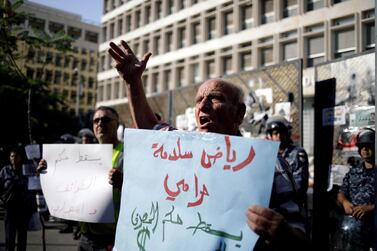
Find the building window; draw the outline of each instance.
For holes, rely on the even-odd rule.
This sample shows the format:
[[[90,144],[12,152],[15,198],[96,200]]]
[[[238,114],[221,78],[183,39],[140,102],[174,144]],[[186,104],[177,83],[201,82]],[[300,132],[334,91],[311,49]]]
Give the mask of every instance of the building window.
[[[52,59],[53,57],[52,52],[48,51],[46,54],[46,59],[45,63],[47,64],[51,64],[52,63]]]
[[[248,52],[244,52],[240,53],[240,67],[241,71],[245,71],[253,69],[252,68],[252,55],[250,51]]]
[[[98,43],[98,33],[90,31],[85,31],[85,40],[89,42],[96,43]]]
[[[110,36],[109,34],[110,38],[110,39],[115,37],[115,23],[111,23],[110,26]]]
[[[350,0],[333,0],[333,4],[335,4],[348,1]]]
[[[153,73],[152,76],[152,93],[156,93],[158,90],[159,74],[157,73]]]
[[[173,85],[171,85],[172,79],[171,74],[171,70],[165,70],[164,73],[163,87],[163,91],[169,90],[169,87]]]
[[[375,23],[374,16],[375,18],[374,10],[369,10],[362,13],[362,38],[363,50],[367,50],[374,49],[375,47]]]
[[[143,43],[143,50],[144,54],[150,51],[149,40],[147,39],[148,40],[144,40]]]
[[[339,58],[347,56],[353,54],[355,51],[355,36],[354,31],[353,29],[349,29],[347,30],[343,30],[335,31],[334,34],[334,58]]]
[[[170,31],[166,33],[165,46],[165,51],[168,52],[173,50],[173,33]]]
[[[144,20],[145,24],[146,24],[150,23],[152,20],[151,10],[151,6],[146,6],[145,9],[145,13],[144,15],[145,19],[144,18],[145,22]]]
[[[100,67],[102,71],[105,71],[106,70],[105,61],[105,55],[101,55],[100,58]]]
[[[180,67],[178,68],[177,69],[177,87],[180,87],[185,85],[185,80],[184,67]]]
[[[82,30],[78,28],[69,26],[68,28],[68,32],[67,32],[69,36],[70,36],[74,39],[79,39],[81,36]]]
[[[94,78],[93,77],[89,77],[88,82],[88,86],[89,88],[93,88],[94,86]]]
[[[174,11],[174,0],[168,0],[168,4],[167,11],[168,15],[172,14]]]
[[[155,7],[155,12],[156,20],[157,20],[163,17],[163,15],[162,2],[160,1],[158,1],[154,4],[156,4]]]
[[[233,73],[232,62],[232,57],[230,56],[226,56],[222,58],[222,71],[224,75],[228,75],[232,73]]]
[[[103,101],[104,93],[104,86],[99,86],[97,99],[99,100],[97,101]]]
[[[139,43],[135,42],[133,46],[134,49],[133,50],[134,54],[138,57],[142,56],[141,55],[140,51],[140,47]]]
[[[179,2],[179,10],[183,9],[188,7],[188,0],[181,0],[177,1]]]
[[[104,26],[102,28],[102,42],[108,41],[107,40],[107,28],[108,27]]]
[[[112,99],[111,96],[112,98],[111,88],[112,90],[111,85],[110,83],[106,85],[106,99],[104,100],[111,100]]]
[[[262,3],[261,4],[262,18],[261,23],[264,24],[270,23],[274,21],[274,15],[273,0],[264,0],[260,2]]]
[[[114,98],[117,99],[121,98],[120,86],[119,79],[117,78],[114,84]]]
[[[252,28],[253,26],[254,21],[252,17],[252,5],[250,4],[251,5],[246,5],[240,6],[240,19],[241,29],[243,30]]]
[[[55,65],[57,66],[61,66],[62,64],[62,58],[61,54],[57,54],[55,58]]]
[[[132,30],[132,26],[131,15],[127,15],[126,18],[126,32],[130,32]]]
[[[205,71],[206,77],[207,79],[212,78],[216,77],[215,76],[215,60],[209,60],[205,62]]]
[[[142,23],[141,20],[142,22],[141,15],[141,11],[139,10],[138,9],[135,13],[135,28],[137,28],[141,27]]]
[[[123,34],[123,19],[119,18],[121,19],[118,19],[117,34],[117,36],[119,36]]]
[[[84,71],[86,70],[87,64],[87,62],[84,58],[81,62],[81,70]]]
[[[38,18],[34,17],[29,17],[29,26],[33,28],[33,29],[40,30],[44,30],[45,28],[45,20],[43,19]]]
[[[369,23],[364,25],[364,40],[365,38],[364,47],[367,50],[375,48],[375,27],[374,23]]]
[[[201,80],[199,68],[199,63],[195,63],[191,65],[190,70],[191,76],[191,80],[193,83],[197,83],[201,82]]]
[[[294,16],[298,14],[298,4],[297,0],[283,0],[283,16],[284,18]]]
[[[210,40],[216,38],[216,18],[214,17],[210,17],[208,18],[207,19],[207,39]]]
[[[200,42],[201,33],[200,30],[200,24],[199,22],[197,23],[193,23],[192,26],[192,44],[195,44]]]
[[[265,47],[260,49],[260,62],[261,66],[265,66],[272,65],[273,63],[273,47]]]
[[[54,82],[54,84],[60,84],[62,75],[60,71],[55,71]]]
[[[64,73],[64,76],[63,74],[64,78],[63,79],[64,83],[68,83],[69,79],[70,78],[68,73]]]
[[[223,34],[226,35],[230,34],[234,32],[233,14],[233,12],[229,11],[230,12],[225,12],[223,15],[223,23],[224,21],[223,28]]]
[[[178,29],[178,46],[179,48],[183,48],[186,47],[186,31],[185,27],[182,27]]]
[[[50,21],[49,24],[49,31],[52,33],[64,32],[64,24],[54,22]]]
[[[154,36],[154,46],[153,50],[156,55],[158,55],[162,53],[161,48],[161,38],[160,36],[156,36],[155,38]]]
[[[293,60],[298,58],[297,46],[297,42],[295,40],[294,42],[284,43],[282,45],[282,61],[288,61]]]
[[[307,11],[311,11],[319,9],[324,7],[324,0],[307,0],[306,9]]]
[[[33,61],[36,54],[35,50],[34,49],[30,47],[28,50],[27,59],[31,61]]]
[[[307,43],[307,58],[306,65],[307,67],[311,67],[324,61],[324,55],[325,57],[324,48],[324,38],[323,36],[320,36],[316,37],[310,37],[306,39]]]
[[[52,81],[52,79],[53,75],[51,70],[46,70],[45,76],[45,80],[47,83],[51,83]]]

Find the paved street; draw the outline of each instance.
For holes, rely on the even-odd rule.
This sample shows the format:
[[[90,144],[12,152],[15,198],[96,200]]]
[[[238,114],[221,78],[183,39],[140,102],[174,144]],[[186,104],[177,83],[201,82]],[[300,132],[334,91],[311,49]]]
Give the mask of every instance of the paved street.
[[[77,250],[77,241],[73,239],[73,233],[64,233],[66,234],[59,233],[59,229],[61,229],[64,225],[60,222],[45,222],[46,228],[45,236],[46,246],[46,251],[70,251]],[[38,231],[29,231],[28,234],[27,251],[43,251],[42,233],[42,229]],[[0,210],[0,251],[5,249],[5,242],[4,219],[4,212],[2,208]]]

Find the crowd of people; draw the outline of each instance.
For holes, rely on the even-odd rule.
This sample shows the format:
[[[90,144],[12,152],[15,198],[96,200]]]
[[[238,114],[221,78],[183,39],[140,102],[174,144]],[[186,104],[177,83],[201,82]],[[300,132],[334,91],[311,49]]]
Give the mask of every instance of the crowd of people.
[[[308,156],[304,149],[293,145],[290,134],[291,130],[289,122],[281,116],[272,116],[266,122],[266,139],[280,141],[280,145],[275,168],[269,208],[250,204],[245,213],[247,217],[246,222],[250,229],[260,236],[253,250],[311,250],[312,246],[307,227],[307,195],[309,173],[308,168]],[[120,199],[123,180],[123,160],[123,152],[124,144],[116,137],[120,119],[117,111],[110,107],[101,106],[96,109],[93,115],[93,129],[94,135],[90,135],[88,128],[80,132],[81,144],[93,143],[95,139],[100,144],[113,144],[112,165],[109,169],[108,179],[113,188],[113,201],[115,213],[115,223],[108,224],[79,222],[80,236],[78,250],[111,250],[114,245],[116,224],[120,208]],[[357,223],[359,227],[355,228],[353,240],[345,250],[368,250],[371,246],[372,220],[374,208],[374,189],[375,185],[374,174],[374,129],[364,129],[358,136],[358,147],[362,163],[349,170],[338,195],[338,202],[344,209],[344,213]],[[239,87],[223,79],[211,79],[206,81],[199,87],[195,99],[195,117],[198,131],[238,136],[242,136],[239,129],[245,115],[246,107],[243,101],[243,92]],[[114,65],[124,83],[128,96],[129,106],[134,123],[137,128],[155,130],[176,130],[173,126],[168,124],[157,118],[145,95],[142,78],[151,53],[147,53],[139,60],[125,41],[121,41],[120,45],[111,42],[108,52],[114,61]],[[22,203],[26,203],[27,186],[20,170],[21,156],[16,152],[10,152],[11,165],[4,167],[0,173],[0,188],[6,207],[6,234],[7,250],[14,250],[14,235],[18,230],[18,240],[19,250],[24,250],[26,243],[26,224],[29,213],[18,211],[27,209]],[[37,173],[41,173],[48,168],[46,161],[42,159],[38,164]],[[26,218],[15,217],[23,214]],[[10,200],[6,195],[11,193]]]

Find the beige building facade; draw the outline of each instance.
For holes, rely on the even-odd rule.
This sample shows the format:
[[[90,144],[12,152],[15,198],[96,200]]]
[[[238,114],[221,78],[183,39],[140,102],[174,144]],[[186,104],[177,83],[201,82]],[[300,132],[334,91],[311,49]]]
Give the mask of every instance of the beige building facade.
[[[206,79],[240,73],[302,58],[303,66],[303,95],[304,99],[303,110],[304,134],[313,132],[310,125],[313,120],[314,67],[318,64],[348,56],[374,50],[375,46],[374,9],[374,0],[216,0],[152,0],[147,1],[137,0],[104,0],[104,12],[101,22],[101,35],[99,49],[99,63],[97,105],[110,105],[122,110],[127,102],[127,97],[117,73],[111,66],[111,59],[107,52],[109,42],[125,40],[139,57],[149,51],[153,53],[143,78],[147,96],[152,97],[160,93],[196,84]]]
[[[66,52],[62,52],[52,48],[30,48],[20,44],[20,49],[24,52],[26,56],[25,60],[21,62],[22,68],[26,75],[34,79],[40,79],[47,82],[51,91],[57,94],[62,95],[70,110],[74,111],[79,115],[95,108],[96,101],[98,54],[98,44],[100,28],[98,25],[82,20],[81,16],[42,5],[33,2],[27,1],[21,6],[20,10],[30,15],[23,26],[32,33],[40,29],[50,35],[63,31],[74,39],[73,46],[73,51]]]

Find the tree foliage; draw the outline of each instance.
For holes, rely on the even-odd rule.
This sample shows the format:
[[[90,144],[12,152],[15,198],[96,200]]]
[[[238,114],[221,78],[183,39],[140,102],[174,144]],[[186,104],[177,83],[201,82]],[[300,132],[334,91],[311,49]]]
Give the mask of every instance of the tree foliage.
[[[0,51],[0,106],[1,112],[0,149],[7,149],[16,145],[34,143],[50,143],[56,141],[61,134],[68,133],[75,134],[78,130],[78,122],[73,113],[68,112],[63,97],[53,93],[49,89],[47,83],[39,79],[35,80],[29,78],[23,73],[22,66],[18,65],[21,59],[26,56],[21,54],[18,48],[22,43],[29,48],[52,48],[64,52],[70,50],[72,39],[63,32],[59,32],[54,34],[49,34],[44,31],[34,30],[27,30],[21,26],[29,15],[16,11],[23,3],[23,1],[17,1],[11,5],[9,1],[0,3]]]

